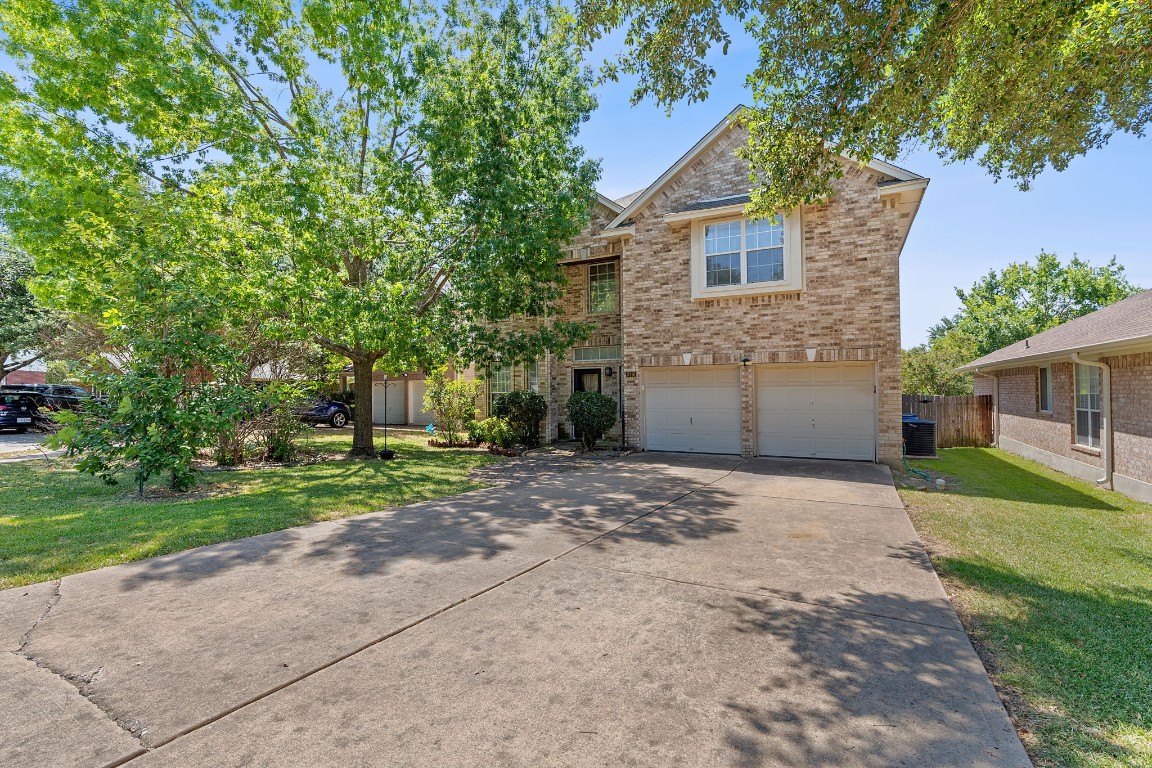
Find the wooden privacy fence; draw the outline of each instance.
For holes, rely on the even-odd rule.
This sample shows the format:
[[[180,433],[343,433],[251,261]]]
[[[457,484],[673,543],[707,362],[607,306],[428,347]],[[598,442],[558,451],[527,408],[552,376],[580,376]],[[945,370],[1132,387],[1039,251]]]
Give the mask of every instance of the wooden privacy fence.
[[[937,448],[990,446],[993,435],[992,397],[988,395],[954,396],[912,395],[904,394],[902,398],[902,409],[904,413],[914,413],[920,418],[936,422]]]

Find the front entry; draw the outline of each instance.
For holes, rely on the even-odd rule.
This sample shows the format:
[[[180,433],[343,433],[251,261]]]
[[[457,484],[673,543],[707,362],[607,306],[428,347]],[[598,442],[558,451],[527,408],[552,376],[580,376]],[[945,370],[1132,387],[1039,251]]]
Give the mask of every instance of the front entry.
[[[573,392],[602,392],[602,369],[598,368],[581,368],[573,370]],[[580,431],[574,427],[573,432],[574,438],[581,439],[582,435]]]

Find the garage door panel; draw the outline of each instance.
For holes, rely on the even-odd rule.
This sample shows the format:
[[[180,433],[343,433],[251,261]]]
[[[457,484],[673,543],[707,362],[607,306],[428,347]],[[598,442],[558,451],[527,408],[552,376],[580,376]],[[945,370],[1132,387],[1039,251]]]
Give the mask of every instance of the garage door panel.
[[[719,453],[740,453],[740,427],[741,429],[739,371],[735,368],[706,369],[702,367],[681,369],[653,369],[645,371],[645,444],[648,450]]]
[[[875,456],[875,420],[872,366],[816,364],[767,366],[756,370],[757,451],[761,455],[872,460]]]

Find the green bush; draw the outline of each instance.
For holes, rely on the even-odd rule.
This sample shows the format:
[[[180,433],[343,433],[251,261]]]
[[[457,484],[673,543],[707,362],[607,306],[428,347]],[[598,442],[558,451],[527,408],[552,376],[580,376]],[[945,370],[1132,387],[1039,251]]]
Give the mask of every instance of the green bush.
[[[179,491],[188,490],[195,481],[194,460],[200,448],[212,445],[247,399],[247,394],[240,386],[189,380],[182,376],[165,376],[155,367],[141,366],[138,370],[100,378],[97,383],[105,398],[92,400],[80,411],[61,415],[63,427],[50,441],[53,446],[66,448],[71,455],[80,455],[76,469],[99,477],[109,484],[115,484],[123,473],[129,472],[141,495],[146,482],[155,475],[168,474],[170,488]]]
[[[598,392],[575,392],[569,398],[566,408],[568,419],[580,434],[584,449],[591,450],[595,444],[616,423],[618,406],[616,401],[610,397]]]
[[[457,445],[468,422],[473,421],[478,413],[475,403],[480,391],[480,382],[473,380],[453,379],[448,376],[446,369],[442,368],[429,374],[427,378],[427,387],[424,401],[425,409],[432,413],[435,430],[443,435],[448,445]]]
[[[529,390],[518,390],[499,395],[494,403],[493,415],[507,420],[516,436],[518,442],[529,447],[537,447],[540,443],[540,422],[547,416],[548,404],[546,398],[537,392]]]
[[[464,426],[468,436],[468,442],[474,444],[479,444],[484,442],[484,432],[480,425],[481,423],[473,419],[466,422]]]
[[[295,461],[299,452],[297,442],[301,436],[311,431],[312,427],[300,420],[300,411],[307,406],[308,394],[307,390],[290,384],[282,383],[273,383],[262,392],[265,410],[261,419],[263,428],[261,434],[261,442],[264,458],[269,461],[282,462]]]
[[[500,417],[491,417],[484,420],[477,425],[482,442],[506,449],[514,447],[517,441],[515,432],[508,420]]]

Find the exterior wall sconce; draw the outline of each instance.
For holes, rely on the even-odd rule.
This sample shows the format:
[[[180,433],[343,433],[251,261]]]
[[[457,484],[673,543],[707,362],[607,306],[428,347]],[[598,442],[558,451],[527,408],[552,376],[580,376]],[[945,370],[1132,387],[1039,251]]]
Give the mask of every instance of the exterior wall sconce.
[[[745,367],[746,367],[750,364],[751,360],[751,358],[745,356],[741,360],[741,364]]]
[[[614,370],[611,366],[604,368],[604,373],[606,377],[612,377],[614,374]]]

